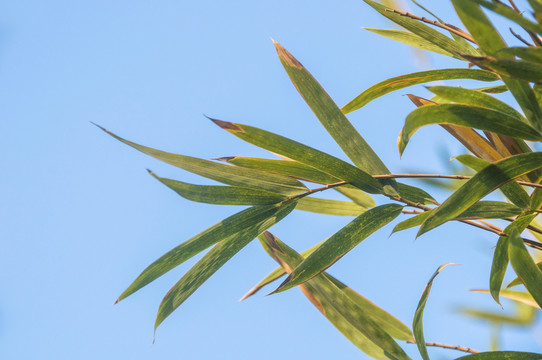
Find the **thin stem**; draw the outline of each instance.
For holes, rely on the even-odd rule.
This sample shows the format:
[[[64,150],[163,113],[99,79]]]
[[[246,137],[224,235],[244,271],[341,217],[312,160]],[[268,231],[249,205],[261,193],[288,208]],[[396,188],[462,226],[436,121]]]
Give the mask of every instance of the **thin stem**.
[[[542,46],[542,42],[539,36],[536,34],[528,30],[524,29],[529,35],[533,41],[536,45],[537,46]],[[522,13],[516,5],[513,0],[509,0],[512,9],[517,12],[517,13],[522,15]],[[515,36],[521,41],[525,43],[520,37],[516,36],[516,34],[510,29],[513,35]],[[504,4],[503,4],[503,5],[507,6]]]
[[[444,24],[437,21],[414,15],[407,12],[403,12],[393,9],[385,9],[388,11],[420,21],[439,27],[455,34],[475,44],[477,44],[473,37],[466,32],[450,24]]]
[[[519,40],[529,47],[533,47],[535,45],[530,44],[527,40],[524,39],[511,28],[509,28],[509,30],[512,34],[513,35]]]
[[[449,345],[434,342],[430,343],[426,343],[426,346],[430,346],[439,347],[443,348],[456,350],[469,353],[476,354],[474,353],[479,353],[479,351],[466,347]],[[414,341],[407,341],[407,343],[412,344],[416,344],[416,342]]]
[[[281,204],[294,200],[296,200],[305,197],[314,193],[323,191],[332,188],[342,186],[348,184],[347,182],[343,181],[335,183],[332,184],[328,184],[322,187],[313,189],[309,189],[309,190],[303,193],[292,196],[287,198],[280,203]]]
[[[463,180],[467,180],[472,178],[472,176],[458,175],[453,175],[431,174],[386,174],[382,175],[373,175],[373,177],[377,179],[396,178],[441,178],[450,179]],[[542,184],[537,184],[528,182],[520,181],[516,181],[518,184],[526,186],[538,188],[542,188]]]

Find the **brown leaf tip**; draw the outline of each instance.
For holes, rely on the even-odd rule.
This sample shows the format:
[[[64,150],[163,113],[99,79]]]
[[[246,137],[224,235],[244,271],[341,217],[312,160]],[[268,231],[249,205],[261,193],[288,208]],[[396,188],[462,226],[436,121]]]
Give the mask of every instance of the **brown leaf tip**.
[[[283,47],[279,43],[272,39],[273,42],[280,59],[284,61],[287,65],[295,67],[301,69],[303,69],[303,65],[290,53]]]
[[[219,161],[228,162],[236,157],[237,156],[228,156],[224,157],[214,158],[213,160]]]
[[[215,119],[210,118],[210,120],[223,129],[228,131],[241,132],[245,132],[241,128],[233,123]]]

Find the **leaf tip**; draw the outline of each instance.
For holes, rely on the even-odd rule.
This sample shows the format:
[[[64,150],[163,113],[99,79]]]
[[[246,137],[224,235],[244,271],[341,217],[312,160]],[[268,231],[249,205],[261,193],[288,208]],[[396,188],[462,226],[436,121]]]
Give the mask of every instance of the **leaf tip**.
[[[213,160],[219,161],[228,162],[231,160],[232,160],[237,156],[228,156],[224,157],[214,158]]]
[[[211,118],[207,118],[209,119],[215,123],[217,125],[223,129],[228,131],[239,132],[245,132],[240,127],[233,123],[216,119]]]
[[[272,39],[274,45],[278,55],[281,60],[287,65],[301,69],[303,68],[303,65],[289,52],[281,45],[279,43]]]

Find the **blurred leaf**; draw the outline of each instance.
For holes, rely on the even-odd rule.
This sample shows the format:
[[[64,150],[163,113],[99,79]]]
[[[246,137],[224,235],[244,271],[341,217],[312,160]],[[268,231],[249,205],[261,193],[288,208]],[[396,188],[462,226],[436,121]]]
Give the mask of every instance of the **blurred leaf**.
[[[527,292],[520,291],[506,290],[501,290],[500,296],[522,303],[535,308],[541,308],[536,302],[532,296],[532,295]],[[486,293],[490,293],[490,290],[478,289],[470,290],[474,292]]]
[[[530,209],[530,200],[529,195],[522,186],[514,181],[505,184],[498,188],[511,202],[521,208],[526,209]],[[478,172],[485,168],[487,166],[491,164],[490,162],[477,158],[471,155],[460,155],[453,158],[458,161],[464,165]]]
[[[422,225],[419,231],[418,236],[456,217],[490,192],[517,177],[539,168],[542,167],[542,153],[530,153],[526,154],[519,154],[489,165],[475,175],[453,194],[441,205],[437,207]]]
[[[509,283],[506,287],[507,288],[513,287],[518,285],[522,285],[523,284],[520,278],[518,277],[517,277]],[[541,262],[537,263],[537,267],[542,271],[542,260]]]
[[[288,75],[300,94],[312,110],[321,123],[345,153],[358,168],[372,175],[381,174],[389,174],[390,172],[378,156],[353,126],[321,86],[303,66],[297,59],[278,43],[274,42],[275,47],[281,62]],[[384,186],[384,192],[392,195],[396,193],[393,189],[395,182],[393,179],[387,179],[382,182],[390,186]]]
[[[305,197],[298,200],[298,203],[295,209],[311,212],[330,215],[347,216],[357,216],[369,209],[353,202],[307,197]]]
[[[291,212],[295,206],[295,201],[279,206],[275,206],[274,213],[262,221],[251,226],[244,226],[242,230],[235,234],[223,239],[208,252],[170,289],[161,302],[157,315],[155,323],[155,329],[179,306],[222,266],[246,245],[260,234],[281,220]]]
[[[463,59],[461,57],[453,53],[451,53],[443,49],[431,42],[417,35],[407,31],[388,29],[363,28],[374,33],[408,45],[414,47],[425,50],[452,57],[459,59]]]
[[[445,86],[431,86],[426,88],[440,97],[452,102],[478,106],[488,108],[502,112],[518,120],[525,122],[528,122],[523,116],[512,107],[505,103],[491,96],[476,90],[467,89],[459,87]]]
[[[156,260],[143,271],[135,280],[119,297],[117,302],[125,298],[174,268],[207,248],[224,239],[231,237],[235,238],[239,232],[250,227],[255,227],[276,215],[281,208],[275,205],[270,205],[266,206],[257,206],[244,210],[221,221],[177,246]],[[290,209],[289,205],[286,209]]]
[[[170,179],[158,177],[153,173],[149,171],[151,175],[183,197],[189,200],[204,203],[224,205],[258,205],[275,204],[287,198],[278,194],[262,190],[252,188],[233,186],[214,186],[194,185]]]
[[[386,330],[391,329],[402,337],[411,338],[410,332],[406,326],[389,314],[356,293],[350,290],[344,285],[326,274],[322,274],[299,286],[302,291],[324,316],[355,345],[370,356],[377,359],[409,359],[402,349],[396,344]],[[266,233],[258,238],[268,253],[288,272],[303,261],[302,257],[270,233]],[[342,288],[337,287],[336,283],[341,284]]]
[[[542,307],[542,272],[536,265],[519,236],[519,232],[513,231],[509,238],[509,250],[510,262],[516,273],[539,306]]]
[[[286,156],[292,159],[308,165],[339,178],[361,189],[370,193],[380,193],[382,190],[380,183],[367,173],[356,167],[344,161],[325,153],[290,139],[270,132],[246,125],[227,122],[219,120],[212,120],[220,127],[245,141],[272,152]]]
[[[517,12],[512,8],[501,3],[483,0],[472,0],[475,2],[514,22],[522,27],[526,30],[530,31],[534,33],[542,34],[542,26],[527,19],[520,13]]]
[[[137,144],[121,138],[101,127],[100,128],[116,139],[142,152],[159,160],[193,173],[228,185],[255,188],[287,195],[297,194],[308,190],[305,186],[297,180],[284,176],[266,173],[259,171],[230,166],[192,157],[162,151]]]
[[[487,57],[463,56],[469,61],[481,67],[490,69],[501,75],[529,82],[538,82],[542,81],[542,65],[540,64],[523,60],[518,60],[505,58]]]
[[[428,296],[432,286],[433,281],[438,274],[448,265],[456,265],[451,263],[446,263],[448,264],[441,265],[432,276],[429,281],[425,287],[419,302],[414,316],[413,323],[413,331],[416,344],[421,355],[424,360],[429,360],[429,354],[428,356],[423,330],[423,315]]]
[[[541,360],[542,354],[530,353],[525,352],[507,351],[494,351],[492,352],[486,352],[469,355],[457,359],[455,360],[460,360],[464,359],[469,360]]]
[[[473,69],[464,69],[458,68],[456,69],[446,69],[432,70],[413,73],[392,78],[382,81],[368,88],[347,104],[341,109],[345,114],[353,111],[359,109],[375,99],[391,92],[415,85],[441,80],[464,79],[470,79],[482,81],[495,81],[499,79],[494,73],[485,70]]]
[[[371,209],[362,214],[333,235],[311,254],[298,266],[293,271],[283,283],[274,291],[275,293],[284,291],[302,283],[310,279],[323,271],[329,267],[353,248],[377,230],[394,219],[401,213],[403,206],[396,204],[386,204]]]
[[[496,246],[493,258],[490,276],[490,292],[494,300],[500,305],[499,295],[504,277],[509,261],[509,236],[500,236]],[[519,217],[504,229],[505,234],[510,235],[514,229],[521,233],[530,223],[536,216],[536,214],[526,214]]]
[[[402,154],[412,135],[422,126],[433,124],[449,124],[475,128],[519,138],[527,140],[537,141],[542,140],[542,134],[529,125],[501,112],[481,107],[459,104],[443,104],[441,105],[427,105],[419,108],[411,112],[407,117],[399,138],[398,143],[399,152]]]
[[[499,56],[509,56],[511,57],[516,56],[528,61],[542,64],[542,48],[534,47],[511,47],[509,48],[505,48],[498,51]]]
[[[347,186],[342,186],[340,187],[335,187],[334,189],[350,199],[363,207],[368,208],[375,207],[376,203],[372,197],[366,193],[356,188],[351,187]]]

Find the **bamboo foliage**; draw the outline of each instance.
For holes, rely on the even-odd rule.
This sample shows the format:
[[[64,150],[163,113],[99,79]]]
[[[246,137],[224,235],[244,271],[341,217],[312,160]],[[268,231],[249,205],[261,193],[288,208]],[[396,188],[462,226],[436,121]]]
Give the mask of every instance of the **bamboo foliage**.
[[[351,162],[345,161],[298,141],[248,125],[211,119],[219,127],[242,140],[282,157],[278,159],[250,158],[241,156],[221,157],[212,161],[163,151],[137,144],[101,128],[117,140],[156,159],[217,182],[222,185],[198,185],[161,177],[149,171],[154,178],[188,200],[218,205],[244,205],[249,207],[223,220],[180,244],[149,265],[119,297],[117,303],[199,253],[211,248],[167,293],[160,304],[155,324],[155,329],[211,276],[245,246],[257,237],[266,252],[280,265],[245,295],[243,300],[286,274],[285,278],[272,294],[298,287],[318,310],[354,345],[374,359],[410,359],[395,340],[415,342],[423,360],[431,358],[427,345],[476,353],[471,348],[425,342],[422,318],[433,280],[445,265],[439,267],[423,292],[414,316],[412,330],[388,313],[328,274],[326,270],[352,249],[383,227],[388,227],[392,233],[419,226],[418,236],[437,229],[447,221],[456,221],[494,233],[496,244],[487,289],[479,292],[491,295],[498,305],[503,296],[538,311],[542,305],[542,268],[527,248],[540,254],[542,244],[526,232],[542,234],[535,221],[542,207],[542,153],[533,150],[532,142],[542,142],[541,82],[542,74],[542,6],[539,0],[529,1],[534,20],[510,2],[482,0],[450,0],[465,28],[445,23],[416,1],[419,8],[431,15],[432,19],[412,14],[369,0],[363,0],[367,6],[403,29],[367,29],[372,32],[422,49],[463,61],[463,66],[396,75],[368,88],[340,108],[304,66],[283,46],[273,40],[279,59],[291,81],[319,121]],[[417,130],[423,126],[440,125],[467,149],[454,158],[475,172],[474,176],[445,174],[397,174],[388,168],[346,115],[389,93],[415,85],[439,81],[464,80],[481,82],[476,89],[445,85],[427,87],[436,96],[428,100],[410,93],[409,97],[417,108],[406,115],[398,140],[399,154],[403,153]],[[328,239],[317,239],[313,247],[299,254],[267,230],[295,210],[355,218]],[[424,188],[403,184],[400,178],[461,179],[464,183],[439,204]],[[529,41],[514,33],[526,45],[509,47],[491,21],[492,16],[502,16],[513,22]],[[541,359],[542,355],[516,351],[477,353],[460,358],[481,359]],[[502,289],[506,271],[513,271],[516,278],[507,287],[524,285],[525,291]],[[509,91],[521,109],[496,98],[491,94]],[[331,200],[318,197],[319,193],[332,190],[344,195],[344,200]],[[488,201],[483,198],[497,189],[503,194],[503,201]],[[490,219],[505,219],[511,224],[503,230],[491,223]],[[392,227],[388,225],[398,217],[406,217]],[[523,322],[532,323],[534,315]]]

